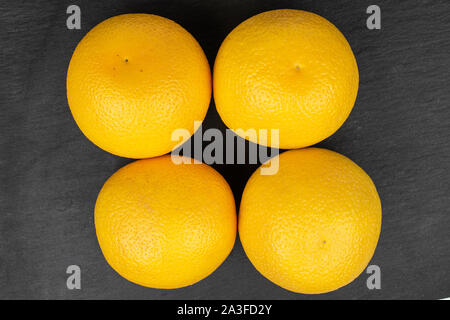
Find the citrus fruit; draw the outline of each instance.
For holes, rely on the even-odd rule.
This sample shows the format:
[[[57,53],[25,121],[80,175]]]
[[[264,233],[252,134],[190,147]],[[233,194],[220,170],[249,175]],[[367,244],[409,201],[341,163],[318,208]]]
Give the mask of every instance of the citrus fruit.
[[[230,128],[244,130],[279,129],[279,147],[289,149],[310,146],[332,135],[344,122],[352,110],[357,95],[359,80],[357,64],[351,48],[343,35],[333,24],[316,14],[299,10],[284,9],[264,12],[248,19],[236,27],[223,41],[216,58],[213,75],[214,100],[218,111],[225,124]],[[248,137],[241,134],[243,138],[266,145],[272,144],[252,136]]]
[[[239,213],[239,233],[242,244],[249,259],[259,272],[274,283],[288,290],[300,293],[315,294],[328,292],[346,285],[355,279],[369,263],[377,244],[381,226],[381,203],[375,187],[369,176],[351,160],[335,152],[317,148],[309,148],[285,152],[279,156],[279,172],[274,175],[261,175],[258,169],[250,178],[244,190]]]
[[[187,286],[197,282],[211,274],[225,259],[233,248],[236,234],[236,213],[233,195],[227,183],[221,175],[205,164],[174,164],[169,155],[133,162],[114,173],[106,182],[100,192],[95,207],[95,224],[98,241],[105,258],[112,268],[128,280],[146,287],[169,289]]]
[[[116,155],[132,158],[144,158],[162,155],[170,151],[180,141],[172,141],[171,136],[174,129],[186,129],[192,134],[194,130],[194,121],[203,121],[208,108],[211,96],[211,78],[209,64],[199,44],[188,32],[175,22],[159,16],[148,14],[124,14],[107,19],[90,30],[76,47],[70,62],[67,75],[67,98],[73,117],[83,133],[95,144],[105,150]]]

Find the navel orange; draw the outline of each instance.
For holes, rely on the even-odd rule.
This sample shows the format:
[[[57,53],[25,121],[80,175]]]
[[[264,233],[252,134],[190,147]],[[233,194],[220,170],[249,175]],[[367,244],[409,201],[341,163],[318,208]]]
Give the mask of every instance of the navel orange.
[[[351,160],[337,153],[323,149],[309,148],[284,152],[279,157],[279,172],[274,175],[261,175],[259,168],[250,178],[244,190],[239,213],[239,235],[246,254],[257,270],[268,279],[285,289],[300,293],[315,294],[328,292],[346,285],[355,279],[365,268],[373,255],[379,237],[381,225],[381,206],[379,197],[375,187],[369,176]]]
[[[265,12],[252,17],[237,26],[223,41],[216,58],[213,75],[213,85],[215,104],[224,123],[233,130],[241,129],[245,132],[250,129],[279,129],[279,148],[299,148],[312,145],[332,135],[344,122],[351,112],[357,95],[359,80],[357,64],[351,48],[343,35],[333,24],[316,14],[299,10],[284,9]],[[241,136],[257,143],[272,145],[257,138]]]
[[[101,249],[110,266],[129,281],[148,287],[169,289],[187,286],[197,282],[211,274],[225,259],[233,248],[236,234],[236,214],[234,198],[230,188],[222,176],[206,164],[174,164],[169,155],[150,159],[136,161],[119,170],[109,178],[99,193],[95,208],[95,227]]]
[[[116,155],[132,158],[144,158],[157,156],[170,152],[179,141],[172,141],[172,132],[176,129],[186,129],[193,133],[194,129],[194,121],[202,121],[207,111],[211,95],[211,77],[208,62],[199,44],[188,32],[175,22],[159,16],[147,14],[124,14],[107,19],[92,29],[81,41],[76,48],[70,62],[67,75],[67,96],[72,115],[83,133],[94,143],[101,148]]]

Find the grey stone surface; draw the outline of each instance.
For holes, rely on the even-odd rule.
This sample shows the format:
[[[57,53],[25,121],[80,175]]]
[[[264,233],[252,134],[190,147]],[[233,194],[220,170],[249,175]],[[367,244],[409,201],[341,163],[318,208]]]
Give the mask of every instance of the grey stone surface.
[[[450,91],[450,1],[375,1],[382,8],[382,29],[374,32],[366,28],[366,9],[373,1],[220,1],[216,0],[200,1],[80,1],[12,1],[0,3],[0,106],[0,298],[5,299],[397,299],[436,299],[450,296]],[[328,294],[311,296],[292,293],[278,287],[261,276],[248,261],[238,240],[232,253],[219,269],[206,279],[192,286],[177,290],[157,290],[141,287],[125,280],[110,268],[104,259],[97,243],[93,221],[93,208],[99,190],[108,177],[131,160],[117,157],[100,150],[85,138],[73,120],[66,101],[65,84],[67,66],[76,44],[94,25],[113,15],[138,12],[155,13],[177,21],[198,39],[212,65],[221,42],[236,25],[254,14],[274,8],[299,8],[318,13],[333,22],[346,36],[356,55],[360,72],[360,89],[355,107],[348,120],[336,134],[318,145],[340,152],[355,161],[371,176],[379,191],[383,208],[383,222],[380,240],[371,264],[380,265],[382,272],[382,290],[367,290],[365,273],[348,286]],[[256,165],[215,165],[232,186],[238,203],[246,181]],[[70,291],[66,288],[66,267],[72,264],[80,265],[82,272],[82,289]],[[82,30],[66,29],[66,7],[71,4],[80,5],[82,12]],[[204,127],[226,128],[216,113],[213,100]]]

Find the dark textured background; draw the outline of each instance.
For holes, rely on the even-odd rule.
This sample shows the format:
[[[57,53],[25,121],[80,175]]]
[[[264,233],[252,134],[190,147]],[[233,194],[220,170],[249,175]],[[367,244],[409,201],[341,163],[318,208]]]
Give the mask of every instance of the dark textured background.
[[[3,1],[0,5],[0,76],[0,180],[0,299],[34,298],[85,299],[109,298],[170,299],[320,299],[327,298],[374,299],[387,298],[437,299],[450,296],[450,95],[449,91],[450,41],[450,1],[420,1],[220,1],[62,1]],[[117,157],[100,150],[84,137],[72,119],[66,100],[65,85],[66,70],[75,45],[94,25],[113,15],[137,12],[155,13],[173,19],[193,34],[203,47],[211,65],[222,40],[238,24],[254,14],[274,8],[299,8],[318,13],[333,22],[346,36],[357,58],[360,74],[360,88],[356,105],[348,120],[336,134],[319,144],[348,156],[366,170],[377,186],[383,204],[383,221],[381,237],[371,264],[380,265],[382,272],[382,290],[367,290],[365,273],[348,286],[329,294],[310,296],[292,293],[278,287],[261,276],[248,261],[239,242],[223,265],[208,278],[192,286],[176,290],[157,290],[141,287],[122,278],[110,268],[103,258],[96,239],[93,221],[93,208],[99,190],[109,176],[131,160]],[[230,182],[238,202],[246,181],[257,166],[233,165],[214,166]],[[373,2],[382,8],[382,30],[374,31],[366,29],[366,8]],[[72,264],[80,265],[82,272],[82,290],[69,291],[66,287],[66,267]],[[82,30],[66,30],[66,7],[71,4],[80,5],[82,13]],[[225,129],[212,102],[204,126]]]

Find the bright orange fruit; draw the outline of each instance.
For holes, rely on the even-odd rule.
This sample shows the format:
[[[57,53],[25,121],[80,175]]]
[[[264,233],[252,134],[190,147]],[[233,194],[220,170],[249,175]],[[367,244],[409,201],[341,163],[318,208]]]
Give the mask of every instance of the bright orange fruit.
[[[357,95],[359,80],[357,64],[351,48],[343,35],[332,23],[317,15],[306,11],[286,9],[265,12],[252,17],[237,26],[224,40],[217,55],[214,67],[213,84],[215,104],[222,119],[228,127],[235,130],[264,129],[279,129],[279,148],[299,148],[312,145],[332,135],[346,120],[352,109]],[[271,145],[257,138],[242,136],[254,142]]]
[[[369,262],[375,250],[381,229],[381,203],[375,187],[369,176],[351,160],[337,153],[323,149],[308,148],[284,152],[279,157],[279,172],[274,175],[261,175],[259,168],[250,178],[244,190],[239,211],[239,235],[246,254],[257,270],[274,283],[286,289],[296,292],[310,294],[324,293],[337,289],[350,283],[362,272]]]
[[[67,79],[67,95],[70,108],[76,122],[82,131],[91,141],[104,150],[120,156],[132,158],[144,158],[157,156],[170,152],[178,142],[171,139],[172,132],[176,129],[186,129],[193,133],[194,129],[194,121],[202,121],[208,109],[211,95],[211,78],[209,64],[199,44],[188,32],[175,22],[159,16],[147,14],[124,14],[107,19],[95,27],[83,38],[74,51],[68,70]]]
[[[108,179],[99,193],[95,208],[95,227],[101,249],[108,263],[121,275],[130,281],[147,287],[169,289],[187,286],[199,281],[211,274],[225,259],[233,248],[236,234],[236,214],[234,198],[230,188],[222,176],[212,168],[204,164],[174,164],[169,155],[134,162],[120,169]]]

